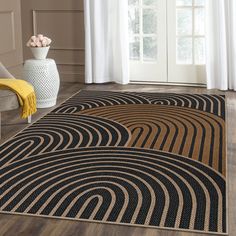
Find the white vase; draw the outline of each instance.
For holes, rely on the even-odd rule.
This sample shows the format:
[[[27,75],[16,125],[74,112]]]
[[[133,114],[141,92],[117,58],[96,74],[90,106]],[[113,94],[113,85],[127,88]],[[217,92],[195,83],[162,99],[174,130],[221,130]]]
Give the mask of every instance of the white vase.
[[[46,59],[50,46],[46,47],[31,47],[31,51],[35,59],[42,60]]]

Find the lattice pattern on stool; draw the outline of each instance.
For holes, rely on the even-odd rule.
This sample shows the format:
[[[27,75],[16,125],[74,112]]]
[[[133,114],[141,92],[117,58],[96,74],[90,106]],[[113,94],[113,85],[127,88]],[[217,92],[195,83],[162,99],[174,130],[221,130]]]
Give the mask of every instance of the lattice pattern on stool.
[[[50,59],[45,59],[47,60],[28,60],[25,62],[24,71],[24,78],[34,86],[37,98],[37,101],[38,107],[47,107],[53,105],[55,105],[59,88],[59,84],[60,84],[58,71],[54,60]]]

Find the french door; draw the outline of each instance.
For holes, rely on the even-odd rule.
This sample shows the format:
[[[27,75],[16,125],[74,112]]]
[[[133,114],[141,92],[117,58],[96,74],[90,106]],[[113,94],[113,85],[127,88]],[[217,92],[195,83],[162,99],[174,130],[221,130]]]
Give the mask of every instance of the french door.
[[[183,84],[205,84],[206,79],[205,66],[205,0],[129,0],[129,20],[130,42],[130,71],[131,81],[136,82],[149,82]]]

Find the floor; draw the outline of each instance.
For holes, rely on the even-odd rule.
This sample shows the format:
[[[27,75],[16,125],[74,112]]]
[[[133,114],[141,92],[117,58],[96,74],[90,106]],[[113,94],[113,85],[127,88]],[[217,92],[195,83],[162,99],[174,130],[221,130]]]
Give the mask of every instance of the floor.
[[[139,227],[118,226],[114,225],[90,223],[66,220],[60,220],[35,217],[21,216],[0,214],[0,236],[56,236],[117,236],[121,235],[128,236],[191,236],[204,235],[204,234],[165,230],[150,229]],[[236,92],[226,92],[227,100],[227,123],[228,131],[227,135],[228,151],[228,193],[229,199],[228,203],[229,217],[229,235],[232,236],[236,235],[236,187],[235,183],[236,177],[236,130],[235,126],[236,112]],[[91,85],[87,86],[79,84],[63,83],[61,87],[58,99],[58,104],[62,103],[65,100],[81,89],[92,90],[104,90],[144,92],[180,93],[217,93],[224,94],[224,92],[216,91],[213,90],[209,91],[203,88],[170,86],[146,85],[127,85],[123,86],[114,84],[98,85]],[[23,129],[28,126],[27,121],[19,119],[19,111],[10,111],[2,114],[2,139],[0,140],[0,144],[8,139]],[[48,113],[51,109],[40,109],[37,114],[33,116],[33,122]]]

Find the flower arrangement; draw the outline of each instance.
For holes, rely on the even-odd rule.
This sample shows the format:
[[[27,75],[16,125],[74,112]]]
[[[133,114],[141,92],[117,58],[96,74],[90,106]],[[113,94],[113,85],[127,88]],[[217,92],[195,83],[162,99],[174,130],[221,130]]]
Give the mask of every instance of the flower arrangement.
[[[52,40],[49,38],[41,34],[36,35],[38,36],[32,36],[29,40],[26,45],[27,45],[27,47],[35,48],[44,47],[49,47],[50,43],[51,45]]]

